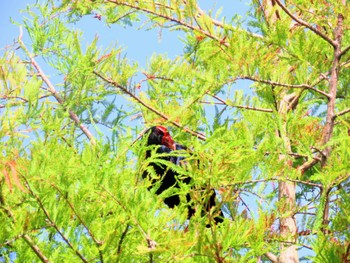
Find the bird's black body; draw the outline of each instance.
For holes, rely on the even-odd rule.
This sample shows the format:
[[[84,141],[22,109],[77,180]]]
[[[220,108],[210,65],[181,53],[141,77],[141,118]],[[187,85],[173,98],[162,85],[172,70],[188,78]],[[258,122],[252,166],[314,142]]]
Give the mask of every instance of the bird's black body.
[[[181,156],[177,154],[171,155],[174,150],[179,151],[188,149],[185,146],[175,143],[165,127],[161,126],[156,126],[151,128],[147,132],[148,137],[147,142],[147,146],[156,145],[156,154],[165,154],[160,159],[167,161],[180,166],[185,161],[185,157]],[[143,178],[150,178],[152,183],[152,187],[158,182],[160,182],[158,188],[155,193],[158,195],[171,188],[180,188],[180,182],[182,183],[189,184],[192,179],[188,177],[179,174],[173,169],[162,163],[152,162],[150,164],[158,177],[151,179],[148,171],[146,170],[143,174]],[[180,204],[180,196],[175,193],[164,199],[164,203],[173,208]],[[208,200],[204,204],[204,208],[208,213],[211,208],[215,206],[216,195],[214,190],[210,190],[212,192]],[[188,218],[194,215],[195,211],[193,204],[191,204],[191,198],[190,194],[186,194],[186,198],[188,205]],[[218,223],[223,221],[223,215],[221,209],[219,216],[214,218],[215,222]],[[150,158],[152,153],[150,148],[146,153],[146,158]],[[206,214],[203,210],[201,214]]]

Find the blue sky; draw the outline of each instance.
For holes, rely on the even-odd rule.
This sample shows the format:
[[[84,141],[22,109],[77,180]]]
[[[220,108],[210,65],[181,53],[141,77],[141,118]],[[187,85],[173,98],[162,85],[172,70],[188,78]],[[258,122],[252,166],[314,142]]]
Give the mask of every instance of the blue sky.
[[[90,41],[95,35],[99,35],[99,44],[106,47],[115,42],[124,47],[128,58],[138,62],[140,66],[145,66],[147,60],[154,53],[159,53],[166,54],[172,59],[183,52],[183,44],[180,39],[179,31],[170,32],[166,29],[162,30],[156,29],[147,31],[144,29],[139,30],[135,27],[130,27],[124,28],[118,25],[113,25],[109,28],[104,25],[104,23],[95,18],[91,15],[86,17],[80,22],[76,26],[80,28],[84,33],[85,41]],[[25,9],[28,4],[36,2],[33,0],[14,0],[12,1],[0,0],[0,47],[2,48],[7,45],[11,45],[18,36],[19,32],[18,26],[11,24],[10,17],[14,20],[20,22],[24,14],[19,11]],[[200,5],[203,10],[214,9],[213,15],[222,7],[222,12],[220,16],[229,18],[236,14],[243,16],[248,9],[247,0],[219,0],[215,1],[205,0],[200,0]]]

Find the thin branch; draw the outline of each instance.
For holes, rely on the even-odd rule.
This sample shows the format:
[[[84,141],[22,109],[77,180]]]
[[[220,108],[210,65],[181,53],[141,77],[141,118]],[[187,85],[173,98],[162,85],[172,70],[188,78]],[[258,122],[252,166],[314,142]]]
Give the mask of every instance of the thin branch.
[[[31,63],[38,73],[38,74],[45,84],[48,86],[49,90],[59,104],[63,105],[64,101],[56,90],[54,86],[50,81],[49,79],[42,70],[23,42],[22,41],[22,29],[20,26],[20,37],[18,38],[18,42],[22,48],[29,58]],[[92,134],[84,124],[82,124],[79,118],[75,112],[66,108],[66,110],[68,110],[70,117],[81,130],[88,138],[93,146],[97,143],[96,142],[93,135]]]
[[[117,252],[118,256],[121,252],[121,250],[122,244],[126,236],[130,226],[131,225],[127,224],[125,229],[122,234],[118,243],[118,247]]]
[[[306,248],[310,250],[314,250],[313,249],[311,246],[304,244],[300,244],[296,242],[288,241],[278,240],[274,239],[276,240],[270,240],[275,242],[277,242],[275,241],[280,242],[286,244],[296,245]]]
[[[260,200],[266,203],[267,205],[268,203],[268,201],[260,195],[252,190],[246,189],[245,189],[239,188],[241,189],[237,189],[241,192],[242,192],[243,195],[244,193],[245,192],[257,197]],[[246,196],[249,196],[247,193]]]
[[[306,89],[308,89],[316,92],[328,98],[329,98],[329,94],[325,92],[315,88],[313,86],[305,84],[296,85],[290,84],[286,84],[278,82],[267,80],[263,80],[249,76],[242,76],[237,78],[238,79],[245,79],[253,81],[271,85],[273,86],[277,86],[289,88]]]
[[[299,211],[301,212],[295,212],[295,214],[309,215],[315,216],[317,214],[315,213],[307,212],[303,212]]]
[[[41,251],[39,248],[33,241],[30,237],[29,235],[25,234],[24,233],[23,238],[26,242],[31,248],[41,261],[45,263],[49,263],[50,262],[46,257]]]
[[[114,19],[112,23],[114,23],[112,24],[116,23],[126,17],[136,12],[137,11],[130,11],[126,13],[119,17],[115,20]]]
[[[5,242],[0,244],[0,248],[4,247],[11,244],[12,243],[19,239],[25,237],[23,236],[30,234],[28,233],[34,232],[36,233],[44,228],[46,228],[53,227],[49,224],[45,224],[45,225],[38,227],[32,228],[34,229],[27,230],[23,233],[19,234],[15,236],[9,240],[5,241]],[[13,216],[10,216],[13,219],[14,219]],[[7,215],[9,216],[8,214]]]
[[[85,257],[76,249],[74,247],[70,241],[68,239],[62,232],[60,229],[53,220],[48,212],[45,207],[42,201],[38,195],[34,193],[34,192],[30,186],[28,181],[24,175],[22,175],[23,180],[24,178],[26,188],[28,189],[30,193],[35,199],[38,203],[40,208],[44,213],[47,219],[61,237],[65,242],[75,253],[83,262],[88,263],[89,261],[85,259]]]
[[[51,262],[47,259],[47,258],[41,251],[37,245],[35,244],[27,233],[24,233],[15,237],[9,241],[5,242],[4,244],[0,244],[0,248],[3,246],[10,244],[12,242],[17,239],[22,237],[34,252],[39,258],[42,262],[47,263]],[[4,210],[7,216],[13,220],[12,223],[16,223],[16,219],[13,214],[12,211],[4,206],[5,204],[5,200],[2,194],[2,191],[0,191],[0,204],[1,204],[0,208]]]
[[[157,242],[156,242],[150,238],[150,237],[139,223],[133,216],[132,218],[135,224],[139,229],[142,234],[146,240],[149,249],[151,250],[156,248],[157,244]],[[106,193],[107,192],[109,196],[111,196],[114,201],[119,205],[120,205],[123,210],[127,213],[129,213],[129,212],[126,206],[121,202],[109,191],[103,186],[102,187]],[[150,257],[152,254],[153,253],[150,253]]]
[[[281,8],[285,13],[295,21],[301,25],[302,25],[314,32],[314,33],[318,35],[334,47],[337,45],[336,42],[331,39],[325,34],[321,31],[314,27],[312,25],[301,19],[292,14],[285,5],[282,4],[280,0],[275,0],[275,1]]]
[[[138,97],[129,91],[128,91],[126,87],[120,85],[114,81],[106,77],[105,77],[98,72],[94,71],[92,72],[106,82],[119,89],[126,94],[135,100],[140,104],[154,113],[173,124],[173,125],[182,129],[186,132],[200,139],[205,141],[206,139],[205,135],[201,133],[191,130],[183,126],[179,123],[170,119],[171,118],[146,103]]]
[[[224,106],[225,105],[232,107],[244,109],[256,111],[265,112],[273,112],[273,110],[272,109],[258,108],[250,106],[238,105],[232,105],[231,103],[227,103],[226,101],[215,95],[207,94],[209,95],[221,102]]]
[[[55,185],[51,183],[49,184],[58,191],[72,210],[77,218],[88,232],[88,233],[92,239],[95,243],[98,249],[100,258],[100,262],[103,263],[104,261],[102,252],[100,248],[103,244],[103,242],[99,241],[91,231],[84,221],[80,216],[75,209],[73,205],[68,199],[65,194],[63,194],[61,190]]]
[[[350,108],[347,109],[342,111],[335,114],[335,118],[346,114],[350,112]]]
[[[16,236],[10,240],[7,241],[1,244],[0,243],[0,248],[8,245],[17,240],[21,238],[23,238],[33,251],[38,257],[41,261],[42,262],[48,263],[50,262],[47,258],[42,252],[39,247],[38,247],[27,233],[23,233]],[[36,231],[39,229],[43,229],[41,228],[37,228],[30,231]],[[46,225],[45,227],[47,227]]]
[[[204,16],[209,17],[214,25],[218,26],[219,27],[224,29],[228,29],[233,31],[234,30],[238,30],[248,34],[249,35],[256,38],[262,39],[265,38],[261,35],[244,30],[242,30],[239,28],[231,28],[231,25],[226,25],[220,21],[217,20],[209,16],[197,5],[196,8],[198,13],[197,17]]]
[[[321,184],[314,183],[310,182],[293,179],[285,178],[278,178],[274,177],[272,178],[264,179],[260,179],[254,180],[237,182],[230,184],[225,185],[226,187],[238,185],[253,184],[265,182],[274,181],[282,182],[284,181],[288,181],[296,183],[298,183],[314,187],[323,188],[323,185]]]
[[[341,52],[339,55],[341,57],[347,53],[350,49],[350,46],[347,47],[342,51]]]
[[[312,160],[304,162],[304,163],[297,168],[297,170],[301,172],[302,174],[306,172],[307,170],[311,168],[319,162],[320,162],[321,159],[319,158],[313,158]]]
[[[123,2],[116,0],[108,0],[108,2],[118,5],[126,6],[152,15],[163,18],[167,20],[188,28],[195,31],[199,32],[204,35],[219,42],[222,40],[213,35],[209,32],[201,29],[185,22],[181,20],[175,18],[161,13],[157,13],[157,12],[150,9],[149,9],[125,2]],[[228,47],[230,45],[226,42],[222,43],[222,44]]]
[[[173,82],[175,80],[167,77],[159,76],[151,75],[144,71],[142,71],[142,75],[143,74],[145,75],[147,79],[143,81],[150,80],[158,79],[165,80]]]

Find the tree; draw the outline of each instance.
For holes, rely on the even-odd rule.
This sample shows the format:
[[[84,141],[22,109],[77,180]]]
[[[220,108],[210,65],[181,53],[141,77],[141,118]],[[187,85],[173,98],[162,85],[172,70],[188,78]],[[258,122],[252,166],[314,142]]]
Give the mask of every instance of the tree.
[[[1,119],[0,234],[0,261],[33,262],[115,262],[297,262],[308,259],[317,262],[350,262],[350,204],[349,159],[350,155],[349,60],[350,40],[348,15],[350,11],[346,1],[307,1],[253,0],[246,22],[234,15],[228,20],[201,8],[197,1],[153,1],[86,1],[49,1],[29,7],[17,42],[3,53],[1,60]],[[198,214],[186,221],[185,204],[169,210],[159,197],[147,190],[149,182],[140,177],[150,162],[158,162],[157,156],[144,160],[146,148],[142,139],[136,139],[144,128],[129,119],[142,117],[147,127],[159,124],[169,126],[176,141],[191,148],[188,165],[184,171],[191,174],[194,186],[213,188],[219,191],[226,218],[223,223],[207,229],[206,224],[213,218]],[[72,26],[85,16],[101,19],[109,27],[130,26],[140,20],[151,28],[169,29],[183,34],[184,52],[173,60],[159,54],[153,56],[145,69],[129,61],[119,46],[101,50],[97,37],[85,49],[81,43],[81,33]],[[183,194],[197,195],[193,185],[180,188]],[[24,32],[30,36],[30,44],[23,40]],[[193,198],[198,209],[202,205],[199,198]]]

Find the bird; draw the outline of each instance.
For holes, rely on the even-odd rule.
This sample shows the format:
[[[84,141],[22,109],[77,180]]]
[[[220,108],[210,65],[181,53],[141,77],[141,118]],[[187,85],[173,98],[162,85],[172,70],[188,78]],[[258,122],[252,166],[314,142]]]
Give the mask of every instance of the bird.
[[[167,128],[163,126],[153,126],[144,133],[147,138],[146,143],[147,146],[155,146],[155,152],[159,155],[158,159],[167,161],[174,165],[181,166],[186,162],[185,157],[178,153],[173,155],[170,155],[175,151],[188,151],[187,147],[177,143],[174,141]],[[151,183],[150,189],[157,185],[158,187],[154,193],[158,195],[171,188],[180,189],[180,182],[186,184],[191,184],[192,178],[186,175],[181,174],[165,164],[165,162],[152,162],[148,163],[151,170],[152,168],[157,177],[152,177],[150,170],[145,169],[142,176],[149,179]],[[212,208],[216,206],[216,194],[214,189],[210,189],[210,196],[204,200],[203,207],[201,214],[203,216],[207,213],[209,213]],[[169,208],[173,208],[179,205],[181,201],[179,194],[174,193],[170,196],[164,198],[164,202]],[[188,220],[195,214],[196,210],[192,201],[191,195],[187,192],[186,197],[188,213]],[[215,224],[223,222],[224,216],[220,208],[218,215],[214,217]],[[153,149],[149,148],[146,151],[146,159],[151,158]],[[201,191],[207,191],[205,187]],[[211,225],[207,225],[208,228]]]

